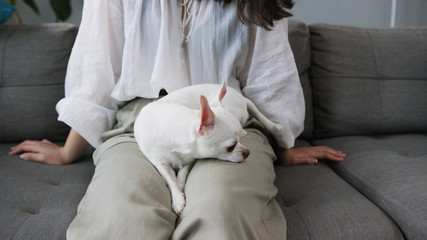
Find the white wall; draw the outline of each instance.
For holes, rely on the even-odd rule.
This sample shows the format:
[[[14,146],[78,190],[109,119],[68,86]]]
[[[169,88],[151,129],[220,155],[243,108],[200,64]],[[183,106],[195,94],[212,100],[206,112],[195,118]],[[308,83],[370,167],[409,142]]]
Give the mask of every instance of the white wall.
[[[372,27],[390,27],[392,7],[392,0],[294,0],[296,4],[293,9],[294,18],[299,19],[307,23],[325,23]],[[396,7],[395,26],[427,26],[427,0],[396,0]]]
[[[392,0],[294,0],[296,3],[292,11],[294,14],[294,18],[301,20],[307,23],[325,23],[372,27],[390,27],[391,12]],[[427,26],[427,0],[397,0],[397,5],[395,26]],[[54,22],[54,14],[50,8],[48,0],[35,0],[40,9],[41,15],[40,17],[35,14],[24,4],[22,0],[16,0],[18,10],[24,23],[31,23],[35,24],[45,22]],[[79,25],[83,3],[83,0],[71,0],[73,12],[68,22]],[[9,22],[14,24],[14,19]]]
[[[397,9],[396,26],[427,26],[427,0],[397,0]]]

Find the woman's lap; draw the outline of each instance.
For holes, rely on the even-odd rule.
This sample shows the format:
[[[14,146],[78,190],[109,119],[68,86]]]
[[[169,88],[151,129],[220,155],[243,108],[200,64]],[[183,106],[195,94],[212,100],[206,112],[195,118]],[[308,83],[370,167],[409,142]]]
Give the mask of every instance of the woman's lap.
[[[68,237],[75,236],[76,239],[99,239],[168,239],[172,234],[172,239],[286,239],[286,222],[278,206],[274,200],[277,190],[273,184],[275,178],[273,166],[274,154],[267,140],[258,130],[248,128],[248,134],[241,142],[252,151],[244,163],[233,163],[216,160],[198,160],[188,176],[185,190],[187,205],[179,219],[171,210],[171,197],[165,182],[148,160],[140,152],[132,134],[123,134],[107,140],[94,154],[96,168],[94,176],[85,196],[80,205],[78,213],[68,231]]]
[[[274,199],[277,193],[277,189],[274,185],[275,175],[273,165],[275,155],[264,135],[255,129],[246,129],[248,135],[242,139],[242,143],[252,151],[249,156],[243,163],[234,163],[216,160],[199,160],[190,172],[186,183],[185,190],[187,205],[179,219],[172,239],[282,239],[286,239],[286,221],[279,207]]]
[[[170,211],[171,198],[165,182],[148,160],[144,157],[130,134],[123,134],[108,140],[94,152],[95,173],[86,193],[79,206],[78,213],[67,232],[67,239],[167,239],[175,228],[176,215]]]

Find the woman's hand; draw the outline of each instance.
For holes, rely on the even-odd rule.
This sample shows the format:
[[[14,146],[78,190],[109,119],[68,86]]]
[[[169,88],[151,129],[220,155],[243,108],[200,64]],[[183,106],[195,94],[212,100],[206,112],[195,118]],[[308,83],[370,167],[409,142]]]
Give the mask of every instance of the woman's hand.
[[[29,161],[41,162],[42,163],[57,165],[62,165],[71,163],[73,161],[65,153],[64,147],[55,144],[45,139],[41,141],[33,141],[27,140],[16,146],[11,148],[9,155],[14,155],[22,153],[20,156],[21,159]]]
[[[281,165],[296,165],[303,164],[314,165],[318,164],[318,159],[324,159],[338,162],[343,161],[346,156],[346,154],[326,146],[316,146],[312,147],[302,147],[296,148],[298,147],[288,149],[280,148],[278,155],[278,163]]]
[[[64,146],[60,146],[51,142],[47,140],[37,141],[33,141],[27,140],[16,146],[11,148],[9,155],[13,155],[20,154],[20,158],[24,160],[32,161],[55,165],[62,165],[69,164],[80,158],[86,148],[88,144],[86,140],[81,136],[72,128]]]

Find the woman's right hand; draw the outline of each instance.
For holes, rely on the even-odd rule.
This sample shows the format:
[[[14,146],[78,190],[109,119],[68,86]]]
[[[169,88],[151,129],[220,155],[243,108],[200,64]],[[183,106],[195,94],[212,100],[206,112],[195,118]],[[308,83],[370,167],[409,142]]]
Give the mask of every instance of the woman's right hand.
[[[27,140],[16,146],[11,148],[9,155],[13,155],[20,154],[20,158],[24,160],[32,161],[55,165],[62,165],[69,164],[80,158],[86,148],[88,144],[86,140],[75,131],[72,128],[64,146],[60,146],[51,142],[47,140],[37,141],[33,141]]]

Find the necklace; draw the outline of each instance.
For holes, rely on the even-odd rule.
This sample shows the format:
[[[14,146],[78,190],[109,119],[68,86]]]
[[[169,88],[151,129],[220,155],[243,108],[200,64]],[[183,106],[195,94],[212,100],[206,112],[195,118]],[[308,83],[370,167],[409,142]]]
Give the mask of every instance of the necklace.
[[[188,42],[194,26],[195,20],[191,21],[195,13],[191,12],[190,13],[190,9],[193,5],[193,0],[177,0],[177,6],[182,7],[181,20],[181,32],[183,33],[185,40],[185,42]],[[185,31],[188,26],[188,32]],[[189,23],[192,22],[192,24]]]

